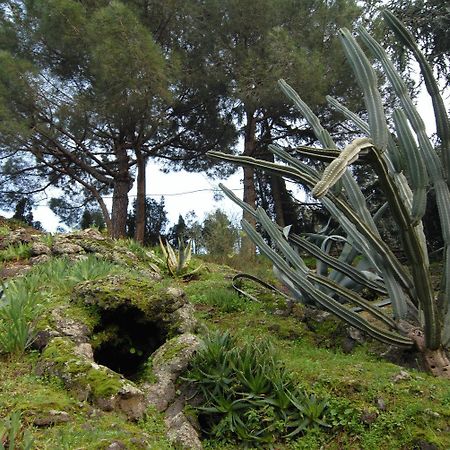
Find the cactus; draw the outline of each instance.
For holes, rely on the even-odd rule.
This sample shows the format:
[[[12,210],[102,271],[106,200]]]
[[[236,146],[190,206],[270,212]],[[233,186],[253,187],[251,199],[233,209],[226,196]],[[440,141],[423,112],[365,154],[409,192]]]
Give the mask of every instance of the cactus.
[[[345,234],[345,244],[339,257],[335,258],[303,237],[295,235],[271,222],[263,209],[253,210],[222,185],[225,194],[256,218],[262,231],[270,235],[272,246],[268,245],[261,235],[244,220],[241,225],[262,252],[272,260],[276,272],[298,299],[314,303],[382,342],[405,347],[414,347],[422,353],[425,365],[433,374],[450,378],[450,367],[446,351],[450,344],[450,208],[449,173],[449,121],[431,70],[408,31],[389,11],[383,11],[383,17],[402,43],[410,49],[418,61],[432,99],[441,146],[439,154],[433,147],[425,132],[423,121],[413,104],[406,85],[383,49],[364,28],[358,27],[358,34],[367,49],[380,63],[402,106],[393,112],[392,121],[386,116],[377,84],[377,77],[366,55],[348,30],[341,30],[340,37],[348,60],[364,95],[368,119],[367,123],[333,98],[327,97],[329,104],[351,121],[362,135],[340,151],[311,109],[285,81],[279,80],[280,88],[295,105],[313,129],[323,148],[298,147],[297,153],[330,163],[322,174],[292,156],[280,146],[272,145],[268,148],[281,161],[273,163],[248,157],[227,155],[219,152],[209,152],[210,156],[271,171],[307,186],[340,225]],[[378,176],[391,213],[398,227],[399,234],[408,263],[405,268],[381,237],[362,192],[348,167],[356,162],[372,166]],[[427,247],[421,220],[425,212],[427,193],[431,188],[435,190],[444,243],[443,256],[443,271],[439,294],[435,295],[431,282]],[[392,305],[392,318],[357,293],[342,285],[345,278],[355,281],[351,286],[361,284],[385,296]],[[328,276],[310,271],[299,255],[307,251],[332,270]],[[349,263],[349,254],[361,254],[383,282]],[[361,310],[375,319],[369,321],[360,314]]]

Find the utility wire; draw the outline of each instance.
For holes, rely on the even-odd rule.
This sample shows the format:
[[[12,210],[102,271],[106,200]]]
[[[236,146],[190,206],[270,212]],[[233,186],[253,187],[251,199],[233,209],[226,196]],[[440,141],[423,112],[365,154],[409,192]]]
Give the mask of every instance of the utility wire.
[[[157,197],[162,196],[166,197],[173,196],[178,196],[196,193],[209,191],[210,192],[223,192],[219,189],[200,189],[198,190],[188,191],[184,192],[174,193],[170,193],[146,194],[146,197]],[[229,189],[232,191],[241,191],[244,189],[242,188],[238,188],[234,189]],[[137,195],[135,194],[130,194],[127,196],[132,197],[137,197]],[[113,198],[113,196],[102,196],[102,198]]]

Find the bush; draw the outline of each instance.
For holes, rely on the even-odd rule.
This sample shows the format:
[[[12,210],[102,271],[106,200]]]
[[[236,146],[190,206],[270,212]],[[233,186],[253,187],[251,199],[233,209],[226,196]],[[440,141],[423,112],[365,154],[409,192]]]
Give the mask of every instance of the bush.
[[[185,379],[195,386],[204,399],[204,403],[197,408],[204,432],[215,438],[231,441],[236,440],[254,444],[271,443],[282,438],[288,438],[304,433],[309,429],[327,425],[322,419],[326,410],[326,402],[317,400],[313,394],[309,396],[294,383],[291,376],[276,356],[273,346],[268,341],[249,340],[240,345],[236,340],[227,333],[217,333],[207,337],[193,361],[191,370]]]

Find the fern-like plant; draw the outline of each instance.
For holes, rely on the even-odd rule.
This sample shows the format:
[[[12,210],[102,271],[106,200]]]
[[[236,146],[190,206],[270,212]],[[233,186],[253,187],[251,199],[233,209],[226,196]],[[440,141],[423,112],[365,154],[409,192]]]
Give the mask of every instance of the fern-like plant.
[[[295,105],[313,129],[323,148],[300,147],[297,151],[307,157],[330,163],[322,174],[294,157],[281,147],[273,145],[269,148],[281,163],[273,163],[248,157],[231,156],[211,151],[210,156],[269,170],[307,186],[323,204],[345,232],[346,242],[340,256],[335,258],[305,239],[281,229],[273,223],[262,209],[252,210],[223,186],[224,192],[257,219],[263,232],[270,236],[273,245],[269,246],[262,236],[245,221],[241,225],[261,251],[271,259],[277,272],[298,298],[312,302],[382,342],[403,347],[415,347],[422,353],[426,367],[434,374],[450,378],[450,366],[446,351],[450,344],[450,144],[449,120],[432,71],[410,34],[399,20],[386,9],[382,16],[402,44],[412,51],[418,62],[428,91],[432,98],[440,144],[440,151],[433,147],[426,133],[423,120],[413,104],[406,85],[383,49],[362,26],[358,28],[359,38],[381,65],[398,98],[400,106],[390,118],[386,116],[377,84],[377,76],[363,50],[348,30],[341,30],[340,35],[347,57],[363,93],[368,117],[367,123],[336,100],[328,96],[329,104],[351,121],[361,136],[341,150],[311,110],[285,81],[279,81],[281,89]],[[393,216],[408,264],[403,265],[382,238],[362,192],[348,167],[354,163],[367,164],[375,170],[387,200],[388,209]],[[435,294],[431,281],[428,253],[422,222],[429,190],[435,191],[443,239],[443,271],[439,292]],[[353,291],[339,284],[343,277],[348,277],[386,297],[391,302],[393,315],[388,315]],[[381,283],[346,262],[347,252],[355,252],[366,258],[382,279]],[[308,252],[333,269],[327,277],[309,270],[298,251]],[[358,312],[358,308],[373,317],[370,321]]]

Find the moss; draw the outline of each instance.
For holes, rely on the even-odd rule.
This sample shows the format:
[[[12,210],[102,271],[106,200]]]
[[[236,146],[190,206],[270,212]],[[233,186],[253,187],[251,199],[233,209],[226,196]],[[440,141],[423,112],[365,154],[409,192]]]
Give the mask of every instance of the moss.
[[[94,282],[89,281],[81,284],[75,289],[72,299],[76,302],[92,305],[101,310],[112,310],[117,309],[122,306],[133,306],[142,312],[145,318],[151,321],[160,320],[165,323],[169,321],[171,313],[181,305],[178,299],[174,299],[167,291],[167,283],[160,283],[148,280],[129,274],[117,276],[109,276]]]
[[[177,338],[173,338],[165,343],[165,347],[162,350],[160,349],[155,357],[153,357],[153,365],[160,365],[169,361],[170,361],[184,350],[184,349],[189,347],[189,345],[183,342],[180,342]]]
[[[94,398],[105,397],[115,394],[121,389],[123,381],[119,375],[107,368],[96,368],[88,361],[81,357],[77,356],[74,352],[75,345],[69,340],[65,338],[54,338],[45,349],[41,359],[43,363],[51,366],[51,372],[63,378],[67,385],[72,387],[75,385],[85,388],[93,394]]]
[[[151,356],[143,366],[141,370],[137,376],[140,382],[154,383],[158,382],[158,378],[156,376],[153,371],[153,361]]]
[[[95,398],[101,398],[108,397],[112,395],[117,394],[120,390],[123,384],[121,378],[117,374],[110,370],[106,368],[102,368],[98,369],[91,368],[85,375],[81,380],[79,378],[78,380],[87,383],[91,388],[93,394]]]

